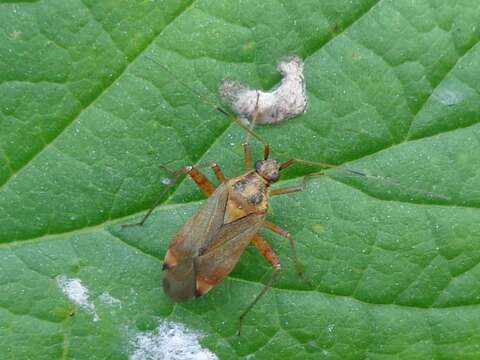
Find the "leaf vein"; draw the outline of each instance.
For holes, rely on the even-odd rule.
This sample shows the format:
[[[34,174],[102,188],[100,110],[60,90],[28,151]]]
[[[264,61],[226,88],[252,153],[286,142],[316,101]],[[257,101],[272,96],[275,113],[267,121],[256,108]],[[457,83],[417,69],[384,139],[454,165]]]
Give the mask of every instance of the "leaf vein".
[[[80,109],[69,121],[66,121],[62,128],[58,132],[49,142],[14,172],[0,187],[0,191],[8,187],[11,182],[26,168],[31,164],[45,151],[50,147],[52,143],[72,125],[80,116],[97,103],[102,97],[126,72],[135,62],[154,42],[170,25],[183,14],[190,9],[196,0],[192,0],[192,2],[181,10],[176,16],[172,18],[170,22],[165,25],[158,33],[153,35],[149,42],[135,54],[127,65],[120,69],[116,76],[112,76],[108,85],[95,96],[93,96],[89,104]]]
[[[411,139],[411,132],[416,120],[418,116],[425,107],[429,102],[429,101],[435,93],[436,91],[449,76],[457,67],[457,65],[461,63],[463,59],[464,59],[473,51],[474,51],[477,46],[480,46],[480,36],[476,41],[472,43],[472,45],[468,48],[466,50],[448,70],[438,82],[432,90],[430,94],[423,102],[419,107],[414,116],[406,134],[405,138],[403,142],[405,142]]]

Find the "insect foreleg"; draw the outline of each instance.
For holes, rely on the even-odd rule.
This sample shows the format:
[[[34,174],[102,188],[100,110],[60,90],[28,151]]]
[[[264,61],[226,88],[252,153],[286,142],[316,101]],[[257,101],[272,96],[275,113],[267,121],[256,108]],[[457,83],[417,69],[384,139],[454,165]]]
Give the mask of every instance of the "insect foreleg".
[[[248,128],[252,131],[254,130],[258,117],[258,107],[259,97],[260,95],[258,91],[257,91],[256,101],[252,117],[249,124]],[[251,132],[247,132],[246,139],[246,144],[249,144],[250,142],[251,136]]]
[[[295,192],[300,192],[306,190],[307,186],[307,183],[312,177],[317,176],[324,175],[324,173],[320,172],[316,173],[309,174],[303,177],[302,185],[300,185],[289,187],[271,190],[269,193],[270,196],[275,196],[287,194]]]
[[[162,192],[153,205],[147,212],[139,222],[128,224],[124,224],[123,223],[122,228],[129,227],[138,226],[142,226],[153,211],[160,203],[163,198],[163,197],[173,185],[176,182],[173,182],[166,186],[166,187]]]
[[[164,194],[172,187],[176,184],[181,175],[186,174],[190,176],[194,180],[197,185],[207,197],[211,195],[215,190],[215,186],[195,167],[191,166],[184,166],[179,170],[173,173],[174,180],[168,184],[154,204],[148,211],[140,221],[135,223],[122,225],[122,227],[142,226],[163,198]],[[218,179],[219,173],[224,179],[223,174],[217,164],[212,163],[211,165]],[[217,169],[216,171],[215,166]]]
[[[244,318],[248,313],[268,290],[272,285],[278,277],[281,271],[281,265],[278,257],[274,251],[271,247],[261,236],[257,234],[252,240],[252,244],[254,244],[259,251],[273,267],[273,273],[271,277],[265,285],[261,291],[256,297],[252,303],[244,310],[240,316],[239,321],[239,329],[237,334],[240,335],[243,322]]]
[[[245,171],[249,171],[253,168],[252,153],[250,143],[249,144],[248,142],[243,144],[244,150],[244,165]]]
[[[295,186],[284,188],[271,190],[269,193],[269,196],[275,196],[287,194],[295,192],[300,192],[305,190],[305,187],[302,185],[298,185],[300,186]]]
[[[244,150],[244,163],[245,171],[250,171],[253,167],[252,154],[250,142],[251,138],[251,133],[255,128],[258,117],[258,108],[259,94],[257,91],[257,95],[255,107],[252,118],[250,121],[249,128],[251,132],[247,132],[246,139],[245,143],[243,144]],[[264,143],[264,158],[268,160],[269,154],[269,145],[266,143]]]
[[[208,198],[214,191],[215,187],[206,176],[201,173],[196,167],[190,166],[186,166],[179,170],[180,174],[181,173],[187,174],[193,179],[196,184]]]
[[[219,165],[215,163],[211,163],[211,168],[212,168],[217,179],[220,183],[223,183],[226,179]]]

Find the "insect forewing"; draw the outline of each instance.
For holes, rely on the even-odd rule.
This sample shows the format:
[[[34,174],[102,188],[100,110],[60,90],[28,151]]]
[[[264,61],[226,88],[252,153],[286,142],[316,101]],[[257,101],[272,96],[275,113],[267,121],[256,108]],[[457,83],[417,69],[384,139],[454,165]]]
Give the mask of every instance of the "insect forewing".
[[[255,235],[259,230],[264,220],[265,215],[253,213],[231,223],[223,225],[215,236],[210,248],[203,254],[195,259],[195,269],[197,273],[197,292],[200,296],[205,293],[213,287],[224,280],[233,269],[238,262],[245,249]]]
[[[264,220],[265,214],[253,213],[224,225],[228,198],[229,188],[228,184],[221,184],[202,207],[184,226],[179,232],[170,246],[165,259],[166,271],[163,283],[164,290],[175,301],[185,301],[195,296],[200,296],[222,281],[233,269],[239,260],[241,255],[261,226]]]
[[[165,258],[165,264],[167,268],[163,282],[164,291],[175,301],[185,301],[195,296],[196,292],[196,273],[194,267],[194,259],[202,249],[223,224],[225,208],[228,195],[228,189],[224,186],[220,186],[207,200],[199,210],[183,227],[177,234],[174,240],[170,245]]]

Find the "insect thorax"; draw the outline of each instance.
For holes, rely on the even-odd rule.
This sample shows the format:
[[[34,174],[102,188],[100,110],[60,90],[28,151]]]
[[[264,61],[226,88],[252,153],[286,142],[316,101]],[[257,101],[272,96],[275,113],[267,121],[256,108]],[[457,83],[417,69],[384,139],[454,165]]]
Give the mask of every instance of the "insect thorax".
[[[268,187],[265,180],[258,174],[254,170],[245,175],[234,178],[229,181],[229,186],[230,186],[226,212],[226,223],[233,221],[253,213],[261,214],[266,213],[268,206],[268,194],[267,196]]]

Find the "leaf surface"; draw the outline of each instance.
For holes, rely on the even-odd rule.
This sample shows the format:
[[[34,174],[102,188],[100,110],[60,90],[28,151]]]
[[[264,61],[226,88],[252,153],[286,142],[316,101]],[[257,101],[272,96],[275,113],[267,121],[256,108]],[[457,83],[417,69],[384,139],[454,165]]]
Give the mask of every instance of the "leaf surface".
[[[480,26],[480,8],[476,0],[250,1],[186,1],[116,2],[42,0],[28,2],[0,1],[0,343],[0,353],[7,359],[126,359],[134,352],[134,336],[153,329],[163,320],[176,321],[204,335],[200,343],[221,358],[296,359],[477,359],[480,355],[480,267]],[[201,299],[175,306],[163,293],[161,264],[169,241],[201,204],[203,196],[187,178],[164,197],[144,227],[121,229],[121,224],[133,222],[155,203],[164,190],[165,165],[174,170],[183,165],[216,161],[230,178],[242,173],[242,131],[183,86],[182,81],[212,102],[218,102],[217,86],[226,77],[266,91],[280,82],[277,61],[293,53],[305,58],[305,75],[310,103],[307,114],[282,124],[257,130],[272,145],[272,155],[281,161],[298,158],[344,165],[368,173],[368,177],[353,177],[334,170],[309,182],[308,191],[272,199],[269,220],[287,229],[296,238],[299,255],[311,284],[303,283],[293,270],[288,241],[262,229],[262,233],[280,256],[284,270],[281,278],[247,317],[241,338],[236,336],[238,317],[272,273],[267,262],[251,247],[228,279]],[[288,169],[278,187],[298,184],[310,168]],[[78,279],[87,293],[77,292],[77,302],[67,295],[61,279]],[[175,78],[152,60],[168,66]],[[257,158],[261,153],[260,144],[255,145]]]

